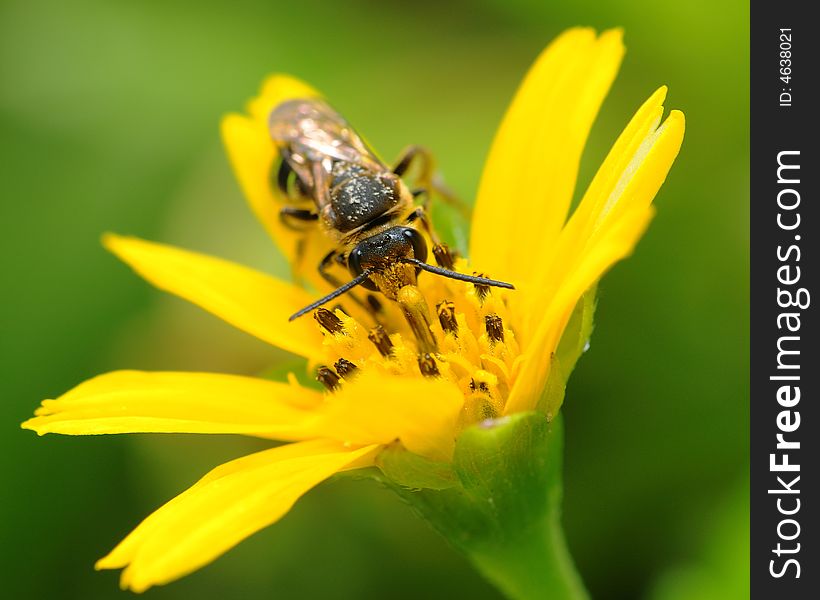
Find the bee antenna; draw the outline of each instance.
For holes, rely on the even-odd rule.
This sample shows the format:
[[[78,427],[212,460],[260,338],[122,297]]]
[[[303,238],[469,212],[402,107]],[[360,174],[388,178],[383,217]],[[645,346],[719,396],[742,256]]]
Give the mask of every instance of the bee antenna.
[[[509,289],[515,289],[512,284],[478,276],[468,275],[428,264],[415,258],[399,258],[400,262],[414,265],[422,270],[456,280],[468,282],[480,285],[499,287]]]
[[[349,282],[341,286],[329,294],[307,306],[290,316],[288,320],[292,321],[334,299],[366,281],[369,276],[373,273],[373,269],[365,269],[362,273]]]

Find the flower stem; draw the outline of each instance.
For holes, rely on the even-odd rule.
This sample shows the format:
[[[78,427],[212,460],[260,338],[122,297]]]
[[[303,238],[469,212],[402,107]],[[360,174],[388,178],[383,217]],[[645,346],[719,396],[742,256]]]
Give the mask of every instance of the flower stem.
[[[585,600],[588,596],[571,560],[560,523],[562,492],[562,469],[563,430],[560,416],[549,423],[543,413],[521,413],[468,428],[458,437],[450,477],[439,477],[437,486],[419,478],[420,466],[409,471],[407,462],[387,462],[381,466],[395,490],[425,518],[456,548],[466,555],[483,575],[513,600]],[[401,475],[406,483],[396,485]],[[410,475],[415,479],[408,485]],[[427,472],[437,473],[428,467]]]
[[[559,520],[554,518],[529,532],[522,532],[516,539],[510,538],[507,544],[499,544],[467,550],[468,556],[478,570],[510,599],[527,600],[548,598],[552,600],[586,600],[588,595],[570,557]]]

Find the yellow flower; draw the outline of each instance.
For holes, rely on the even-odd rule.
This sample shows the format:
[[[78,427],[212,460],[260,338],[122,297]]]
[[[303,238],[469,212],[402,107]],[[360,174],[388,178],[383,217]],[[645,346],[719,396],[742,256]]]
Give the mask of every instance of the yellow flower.
[[[292,442],[223,464],[146,519],[106,557],[97,562],[97,568],[123,568],[122,586],[137,591],[168,582],[207,564],[246,537],[281,518],[301,495],[336,472],[375,465],[380,451],[397,440],[405,450],[433,461],[448,462],[460,430],[486,418],[538,409],[555,416],[562,394],[543,399],[560,339],[578,303],[612,264],[630,253],[654,213],[650,204],[678,153],[684,130],[684,115],[674,110],[661,125],[665,87],[651,95],[621,134],[571,217],[567,219],[581,156],[591,125],[620,65],[623,53],[620,30],[597,35],[587,28],[565,32],[543,52],[525,78],[495,137],[480,183],[472,224],[469,259],[457,259],[456,270],[469,273],[474,270],[515,284],[516,290],[492,289],[424,274],[400,298],[416,318],[410,325],[397,304],[385,300],[381,325],[347,297],[340,298],[344,310],[325,311],[290,322],[287,317],[325,292],[328,286],[316,276],[315,266],[331,245],[318,230],[299,233],[282,227],[277,213],[282,203],[269,179],[276,152],[267,131],[267,114],[283,100],[318,95],[311,87],[284,75],[271,76],[243,115],[227,115],[221,128],[234,169],[255,213],[292,263],[298,286],[226,261],[138,239],[107,235],[103,244],[155,286],[183,297],[252,335],[302,357],[331,391],[323,392],[300,385],[292,374],[286,383],[226,374],[118,371],[95,377],[56,399],[46,401],[23,426],[38,433],[87,434],[146,432],[233,433]],[[419,354],[416,338],[432,335],[433,351]]]

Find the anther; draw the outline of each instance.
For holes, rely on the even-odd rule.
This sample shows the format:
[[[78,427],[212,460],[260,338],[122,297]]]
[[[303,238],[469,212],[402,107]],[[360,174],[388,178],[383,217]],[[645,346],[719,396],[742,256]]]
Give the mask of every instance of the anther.
[[[485,316],[485,328],[488,336],[491,342],[504,342],[504,332],[502,319],[496,314],[490,314]]]
[[[333,370],[325,366],[320,366],[317,370],[316,379],[329,391],[335,391],[339,386],[340,378]]]
[[[378,325],[368,333],[368,338],[376,347],[379,352],[383,357],[387,358],[392,354],[393,345],[388,335],[385,330],[381,325]]]
[[[442,328],[446,333],[451,333],[456,337],[458,337],[458,325],[455,314],[455,303],[445,300],[436,305],[436,309],[439,321]]]
[[[444,243],[434,244],[432,251],[437,264],[442,267],[450,270],[454,270],[454,265],[453,256],[448,246]]]
[[[340,333],[345,333],[343,322],[332,312],[324,308],[318,308],[314,313],[314,317],[323,329],[329,333],[333,334]]]
[[[418,356],[418,364],[421,374],[426,377],[438,377],[440,373],[434,358],[430,353],[425,353]]]
[[[356,371],[358,369],[357,365],[350,361],[344,358],[341,358],[333,364],[339,375],[343,378],[346,378]]]
[[[490,292],[490,286],[485,285],[481,284],[473,284],[478,298],[481,303],[483,303],[485,299]],[[473,272],[473,275],[480,277],[486,277],[484,273]]]
[[[489,387],[486,381],[482,381],[476,382],[475,378],[471,378],[469,385],[470,390],[474,392],[478,391],[479,392],[487,394],[489,393]]]

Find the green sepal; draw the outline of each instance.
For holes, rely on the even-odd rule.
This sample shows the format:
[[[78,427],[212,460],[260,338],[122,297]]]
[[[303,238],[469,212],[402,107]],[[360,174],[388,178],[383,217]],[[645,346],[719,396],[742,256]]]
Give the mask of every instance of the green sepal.
[[[436,462],[407,451],[398,443],[394,443],[380,452],[376,460],[376,464],[382,472],[393,484],[412,490],[426,489],[439,490],[449,489],[459,484],[451,464]]]
[[[536,519],[560,498],[560,424],[548,422],[542,413],[520,413],[484,422],[467,429],[458,437],[454,457],[454,467],[467,497],[474,504],[475,522],[471,524],[471,543],[481,543],[481,538],[486,537],[488,541],[508,536],[515,531],[528,529]],[[559,460],[551,460],[557,455]]]
[[[536,410],[546,415],[547,420],[551,420],[557,415],[565,397],[566,386],[568,374],[563,368],[557,354],[552,354],[550,361],[550,370],[548,378],[536,405]]]
[[[564,382],[567,381],[578,360],[585,350],[590,339],[594,325],[594,316],[597,303],[597,285],[593,285],[578,301],[565,328],[555,353],[557,359],[560,366]]]
[[[577,362],[586,349],[593,329],[595,308],[597,303],[596,286],[592,286],[579,300],[574,308],[557,348],[550,358],[550,367],[549,376],[536,405],[536,409],[546,415],[549,421],[557,415],[564,400],[567,381]]]
[[[401,481],[392,479],[385,469],[382,479],[449,541],[452,545],[465,554],[484,575],[511,598],[553,598],[557,600],[576,600],[587,597],[575,572],[565,546],[560,525],[562,442],[562,428],[560,418],[549,422],[542,412],[527,412],[487,421],[470,427],[462,432],[456,443],[452,466],[454,486],[436,489],[408,486],[408,482],[420,483],[425,478],[405,466],[409,463],[422,468],[422,463],[408,459],[401,471],[405,478]],[[400,447],[389,460],[392,468],[399,464]]]

